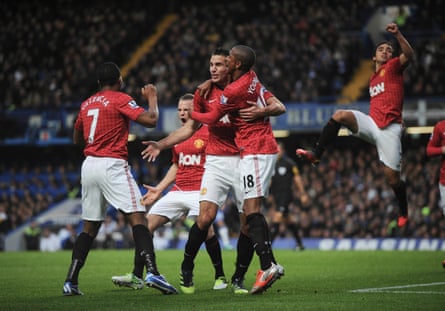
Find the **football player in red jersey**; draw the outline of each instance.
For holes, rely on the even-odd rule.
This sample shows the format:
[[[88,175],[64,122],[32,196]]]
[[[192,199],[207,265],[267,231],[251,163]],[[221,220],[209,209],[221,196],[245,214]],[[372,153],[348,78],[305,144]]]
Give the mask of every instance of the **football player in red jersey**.
[[[429,140],[426,148],[426,152],[427,156],[432,157],[440,156],[441,158],[440,171],[438,187],[440,192],[440,206],[442,210],[444,217],[445,215],[445,120],[440,120],[442,121],[437,122],[434,128]]]
[[[206,160],[206,150],[208,146],[209,131],[207,125],[200,125],[191,137],[173,146],[172,151],[172,164],[163,179],[155,186],[143,185],[148,191],[143,197],[143,204],[151,207],[147,215],[149,231],[153,234],[155,230],[169,222],[177,220],[185,216],[195,219],[199,213],[199,195],[202,177]],[[224,272],[220,244],[211,225],[205,244],[215,270],[215,281],[213,290],[226,289],[227,285]],[[134,272],[121,276],[113,276],[112,280],[116,285],[129,287],[138,289],[144,287],[141,278],[135,276],[143,274],[143,259],[139,256],[135,258]],[[187,93],[179,98],[177,111],[179,119],[183,125],[188,121],[190,112],[193,108],[193,94]],[[168,193],[161,198],[162,194],[171,184],[172,186]]]
[[[270,183],[278,153],[278,148],[268,116],[280,115],[286,111],[285,106],[270,92],[263,86],[252,69],[256,60],[256,55],[253,49],[244,45],[235,45],[231,50],[228,59],[228,68],[232,82],[224,90],[219,102],[212,111],[201,113],[197,111],[192,112],[192,118],[203,123],[212,124],[216,122],[223,116],[227,114],[235,127],[235,143],[240,151],[241,158],[239,163],[240,181],[243,192],[243,209],[248,227],[248,234],[253,243],[256,254],[259,256],[261,269],[258,271],[256,280],[250,292],[252,294],[259,294],[263,292],[282,276],[283,268],[274,262],[270,239],[269,227],[265,218],[261,212],[262,200],[267,197]],[[201,211],[196,223],[198,225],[190,231],[186,252],[188,244],[194,244],[195,239],[202,237],[208,224],[208,220],[213,215],[213,211]],[[257,118],[249,120],[241,116],[240,111],[253,106],[263,112],[262,118]],[[183,267],[193,268],[189,258],[184,257]]]
[[[445,120],[440,120],[442,121],[437,122],[433,129],[430,139],[426,147],[426,153],[428,157],[434,157],[439,156],[441,157],[440,166],[440,172],[438,186],[440,195],[440,199],[439,206],[441,207],[444,218],[445,216]],[[445,259],[442,262],[442,267],[445,268]]]
[[[139,188],[130,171],[130,167],[128,163],[128,141],[130,121],[132,120],[146,127],[155,127],[158,120],[157,90],[155,86],[150,84],[146,85],[141,89],[142,93],[148,101],[148,111],[141,107],[128,95],[120,91],[123,82],[120,70],[117,65],[111,62],[100,64],[97,70],[97,78],[100,90],[82,103],[74,127],[73,141],[78,144],[85,144],[84,149],[85,158],[81,169],[83,230],[76,239],[73,249],[71,263],[63,288],[63,294],[67,296],[80,295],[84,294],[79,290],[78,283],[79,273],[85,262],[94,240],[105,217],[108,204],[125,214],[132,228],[135,245],[135,252],[142,257],[147,271],[146,285],[158,289],[165,294],[177,293],[176,289],[166,281],[157,269],[152,236],[148,229],[145,216],[146,208],[141,202],[142,197]]]
[[[246,224],[242,206],[242,188],[240,184],[239,169],[240,154],[239,149],[235,143],[235,129],[228,116],[224,115],[220,119],[209,126],[209,144],[206,150],[206,165],[201,187],[200,204],[200,214],[206,215],[206,226],[201,228],[203,233],[210,226],[215,218],[218,209],[224,204],[228,192],[231,191],[236,200],[242,224]],[[229,82],[229,78],[226,57],[230,53],[226,50],[219,48],[211,54],[209,70],[211,75],[207,96],[203,96],[201,88],[196,89],[194,100],[194,111],[204,112],[213,110],[219,103],[223,91]],[[253,255],[253,244],[247,232],[247,226],[242,225],[237,243],[237,250],[236,269],[231,279],[232,285],[232,291],[236,294],[247,294],[248,290],[244,286],[243,281]],[[143,158],[152,161],[158,156],[161,150],[168,148],[192,135],[193,132],[200,123],[190,119],[184,126],[157,142],[145,142],[147,148],[142,151]],[[205,240],[205,235],[200,235],[198,239],[194,239],[183,255],[188,259],[181,269],[181,290],[185,293],[194,293],[193,272],[193,261],[201,245]],[[260,107],[255,104],[240,110],[240,116],[249,121],[265,117],[269,114],[274,113],[277,105],[280,110],[282,103],[271,103],[272,107]]]
[[[403,79],[403,73],[414,57],[414,51],[395,23],[391,23],[386,26],[386,31],[392,34],[396,39],[401,49],[401,54],[397,57],[393,57],[394,50],[392,44],[387,41],[377,44],[373,58],[375,70],[370,79],[369,87],[370,99],[369,115],[355,110],[337,110],[324,127],[313,151],[302,149],[296,149],[296,154],[314,165],[318,164],[327,146],[334,141],[337,136],[341,126],[345,126],[351,134],[376,146],[379,158],[383,165],[384,174],[396,197],[399,205],[398,218],[398,227],[404,227],[408,220],[408,207],[405,181],[401,179],[401,169],[402,151],[401,138],[403,130],[403,122],[402,117],[404,90]]]

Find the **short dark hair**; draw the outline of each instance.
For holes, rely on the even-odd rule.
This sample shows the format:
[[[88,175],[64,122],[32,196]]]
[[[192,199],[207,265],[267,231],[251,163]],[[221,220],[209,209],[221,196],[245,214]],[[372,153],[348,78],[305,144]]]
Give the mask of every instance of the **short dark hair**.
[[[121,75],[120,70],[120,69],[115,63],[111,62],[105,62],[98,67],[97,70],[96,75],[97,73],[97,79],[101,87],[102,87],[106,85],[113,85],[118,82],[119,79]]]
[[[381,41],[376,44],[374,50],[374,55],[376,54],[378,47],[384,44],[386,44],[392,47],[394,53],[394,46],[392,42],[387,40],[383,40],[385,41]]]
[[[190,93],[186,93],[179,98],[180,102],[182,100],[193,100],[194,96],[194,95]]]
[[[256,54],[254,50],[250,47],[245,45],[237,45],[232,48],[236,51],[236,57],[242,64],[240,68],[242,70],[248,71],[249,70],[255,65],[256,59]]]
[[[229,56],[229,50],[225,49],[221,47],[217,47],[219,48],[216,48],[212,54],[213,55]]]

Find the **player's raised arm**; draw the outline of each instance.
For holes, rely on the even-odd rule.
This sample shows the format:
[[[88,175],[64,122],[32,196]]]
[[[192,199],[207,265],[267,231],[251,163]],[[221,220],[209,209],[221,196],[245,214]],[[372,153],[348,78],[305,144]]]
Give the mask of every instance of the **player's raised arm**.
[[[396,23],[391,23],[386,26],[386,30],[394,35],[398,42],[402,52],[400,55],[400,61],[402,65],[411,61],[414,57],[415,56],[414,51],[410,44],[404,36],[400,31]]]
[[[148,110],[139,115],[135,121],[142,125],[146,127],[150,127],[151,128],[156,126],[159,117],[159,113],[157,97],[157,90],[155,85],[152,84],[148,84],[141,88],[142,95],[147,99],[148,103]]]

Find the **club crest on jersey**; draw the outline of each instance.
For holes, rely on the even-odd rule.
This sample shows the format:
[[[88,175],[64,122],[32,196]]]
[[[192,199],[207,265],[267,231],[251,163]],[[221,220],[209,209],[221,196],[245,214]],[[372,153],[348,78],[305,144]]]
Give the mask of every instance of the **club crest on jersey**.
[[[207,188],[203,187],[205,188],[201,188],[200,194],[203,195],[205,195],[207,192]]]
[[[139,107],[137,103],[136,104],[135,100],[131,100],[128,104],[130,107],[134,109]]]
[[[194,144],[195,148],[200,149],[204,146],[205,143],[204,142],[202,139],[196,139],[194,142]]]
[[[226,97],[223,95],[221,95],[220,102],[222,104],[227,104],[227,99],[228,101],[227,97]]]
[[[385,69],[382,69],[379,75],[382,77],[385,75]]]

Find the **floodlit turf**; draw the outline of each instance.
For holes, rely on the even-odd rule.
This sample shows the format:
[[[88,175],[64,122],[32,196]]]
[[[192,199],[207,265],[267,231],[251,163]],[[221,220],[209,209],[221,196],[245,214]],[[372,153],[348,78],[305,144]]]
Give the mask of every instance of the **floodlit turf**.
[[[71,256],[70,252],[45,253],[33,252],[13,252],[0,254],[0,310],[120,310],[243,310],[361,310],[445,310],[445,270],[441,265],[445,252],[435,251],[320,251],[306,250],[302,252],[287,250],[276,250],[275,254],[278,260],[285,268],[285,276],[262,295],[235,296],[229,289],[217,291],[211,289],[213,285],[213,269],[205,250],[201,250],[196,260],[195,277],[196,293],[192,295],[181,294],[166,296],[153,289],[145,288],[139,291],[115,286],[110,280],[111,276],[131,272],[133,250],[92,250],[80,277],[80,289],[84,292],[84,296],[63,297],[62,288]],[[180,250],[157,251],[158,268],[170,282],[179,289],[179,271],[182,254]],[[227,278],[232,275],[236,251],[223,251],[224,263]],[[258,263],[256,255],[244,282],[251,289]]]

